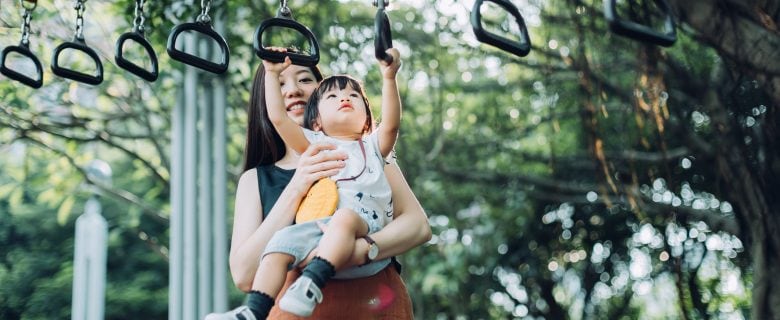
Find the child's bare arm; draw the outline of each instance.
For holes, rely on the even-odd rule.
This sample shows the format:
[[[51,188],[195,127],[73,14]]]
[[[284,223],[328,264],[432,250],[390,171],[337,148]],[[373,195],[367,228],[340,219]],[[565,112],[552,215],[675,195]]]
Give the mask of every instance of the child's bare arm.
[[[393,57],[393,62],[389,65],[384,61],[379,61],[383,79],[382,92],[381,115],[381,121],[377,129],[379,148],[383,157],[387,157],[393,149],[398,136],[400,126],[402,109],[400,96],[396,80],[396,75],[400,67],[401,62],[398,50],[394,48],[390,48],[386,52]]]
[[[288,56],[283,63],[275,63],[263,60],[266,71],[264,79],[265,83],[265,96],[268,114],[270,120],[284,142],[284,143],[292,148],[300,154],[309,146],[309,141],[305,136],[302,128],[287,115],[287,111],[284,105],[284,99],[281,90],[281,86],[278,75],[292,63]]]

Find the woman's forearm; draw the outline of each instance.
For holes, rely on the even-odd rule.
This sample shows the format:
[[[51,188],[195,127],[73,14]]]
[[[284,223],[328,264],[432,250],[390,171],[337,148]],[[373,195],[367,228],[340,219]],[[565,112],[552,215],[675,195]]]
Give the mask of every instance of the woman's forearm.
[[[378,259],[386,258],[402,254],[430,240],[431,236],[431,231],[427,216],[424,210],[416,198],[397,165],[393,163],[385,166],[385,172],[392,189],[393,194],[394,220],[381,230],[372,235],[380,249]]]

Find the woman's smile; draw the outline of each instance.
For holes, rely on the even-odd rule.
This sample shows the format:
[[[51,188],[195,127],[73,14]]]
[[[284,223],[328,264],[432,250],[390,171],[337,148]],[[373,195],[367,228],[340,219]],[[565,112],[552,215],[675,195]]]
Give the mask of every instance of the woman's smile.
[[[305,108],[305,102],[301,100],[297,100],[299,101],[295,101],[288,104],[286,109],[289,116],[294,117],[301,116],[304,114]]]

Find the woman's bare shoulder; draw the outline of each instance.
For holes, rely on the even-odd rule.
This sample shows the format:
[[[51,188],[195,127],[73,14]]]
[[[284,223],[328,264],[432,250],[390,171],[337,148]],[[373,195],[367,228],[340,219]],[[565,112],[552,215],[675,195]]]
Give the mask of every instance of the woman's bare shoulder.
[[[240,193],[252,191],[257,192],[258,188],[258,180],[257,168],[252,168],[242,173],[239,179],[237,190]]]

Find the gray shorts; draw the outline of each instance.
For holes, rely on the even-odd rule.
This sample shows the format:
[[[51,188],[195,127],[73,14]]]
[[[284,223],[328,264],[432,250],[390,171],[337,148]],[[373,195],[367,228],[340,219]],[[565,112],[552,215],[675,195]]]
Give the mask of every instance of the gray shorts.
[[[289,226],[277,231],[266,246],[263,257],[270,253],[282,253],[290,255],[294,258],[294,262],[287,268],[290,270],[299,265],[318,244],[323,235],[322,231],[316,223],[318,221],[326,223],[330,220],[330,216],[322,219]],[[390,263],[390,259],[378,260],[366,265],[353,267],[342,270],[338,270],[334,277],[336,279],[350,279],[366,277],[376,274],[383,269]]]

